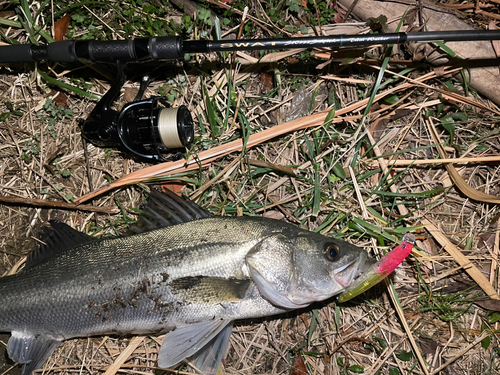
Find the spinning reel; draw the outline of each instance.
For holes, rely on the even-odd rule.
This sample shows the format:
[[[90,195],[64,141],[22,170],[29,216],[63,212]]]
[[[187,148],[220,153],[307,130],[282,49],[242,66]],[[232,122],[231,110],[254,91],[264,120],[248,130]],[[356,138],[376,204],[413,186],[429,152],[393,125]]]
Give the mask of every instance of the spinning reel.
[[[142,77],[139,90],[133,102],[126,104],[120,112],[111,108],[113,102],[118,96],[127,78],[124,72],[124,67],[123,63],[118,62],[118,69],[119,77],[117,81],[101,99],[81,127],[82,136],[88,141],[99,147],[115,147],[121,149],[127,153],[149,162],[156,162],[165,161],[164,153],[172,153],[172,150],[190,146],[194,137],[194,127],[191,115],[186,106],[167,108],[162,97],[152,97],[148,99],[142,99],[145,91],[152,79],[149,74]]]

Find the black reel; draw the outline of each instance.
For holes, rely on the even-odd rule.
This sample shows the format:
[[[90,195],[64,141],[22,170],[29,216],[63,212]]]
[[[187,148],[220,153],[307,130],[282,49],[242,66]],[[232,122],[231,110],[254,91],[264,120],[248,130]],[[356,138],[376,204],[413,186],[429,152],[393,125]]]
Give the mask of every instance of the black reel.
[[[190,146],[194,137],[194,124],[190,113],[186,107],[169,108],[158,105],[162,100],[161,96],[142,100],[141,99],[151,79],[149,75],[143,75],[139,91],[134,101],[124,106],[120,112],[111,109],[111,104],[119,94],[123,85],[127,80],[123,70],[123,65],[118,62],[119,79],[101,99],[89,116],[83,123],[81,129],[82,135],[86,140],[99,147],[114,147],[119,148],[129,154],[150,162],[166,161],[163,155],[177,149]]]

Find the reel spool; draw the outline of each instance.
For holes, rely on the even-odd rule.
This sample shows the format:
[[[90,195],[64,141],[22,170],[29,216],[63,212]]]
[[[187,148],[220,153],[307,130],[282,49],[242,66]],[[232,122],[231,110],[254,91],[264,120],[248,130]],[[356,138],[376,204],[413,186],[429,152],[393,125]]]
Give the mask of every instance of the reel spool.
[[[191,115],[186,107],[182,106],[174,108],[157,107],[158,97],[150,99],[131,103],[124,107],[118,117],[117,126],[118,135],[124,148],[130,153],[145,159],[152,159],[158,161],[163,159],[162,155],[172,149],[177,149],[190,146],[194,137],[194,127]]]

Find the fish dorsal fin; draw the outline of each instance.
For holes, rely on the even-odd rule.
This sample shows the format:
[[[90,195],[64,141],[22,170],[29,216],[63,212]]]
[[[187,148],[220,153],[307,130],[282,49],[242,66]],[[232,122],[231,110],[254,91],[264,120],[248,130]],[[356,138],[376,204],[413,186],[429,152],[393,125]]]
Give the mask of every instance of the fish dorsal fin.
[[[25,269],[45,262],[58,254],[73,248],[96,241],[97,239],[86,234],[78,231],[72,228],[66,224],[51,220],[50,222],[50,227],[45,228],[40,239],[43,242],[33,252],[29,254],[26,262]]]
[[[137,222],[128,229],[127,234],[134,234],[141,233],[178,224],[199,219],[214,217],[214,215],[199,206],[190,200],[181,198],[169,190],[165,190],[163,193],[155,190],[151,190],[148,201],[141,214],[138,218]]]
[[[201,350],[226,328],[226,326],[232,323],[230,320],[215,319],[207,321],[191,324],[178,328],[166,334],[160,349],[158,359],[158,366],[164,368],[169,368],[176,365],[186,358],[193,356]]]
[[[16,331],[13,331],[7,345],[7,353],[12,360],[23,365],[22,371],[22,375],[29,375],[33,371],[42,367],[54,350],[60,345],[61,341],[45,335],[36,335],[28,333]]]

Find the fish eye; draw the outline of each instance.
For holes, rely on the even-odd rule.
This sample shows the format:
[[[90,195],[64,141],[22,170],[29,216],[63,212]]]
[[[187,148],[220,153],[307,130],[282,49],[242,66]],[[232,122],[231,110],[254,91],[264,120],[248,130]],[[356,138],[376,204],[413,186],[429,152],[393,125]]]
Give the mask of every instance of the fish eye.
[[[324,248],[324,253],[327,259],[331,261],[333,261],[337,259],[340,253],[340,250],[338,246],[334,244],[326,244]]]

